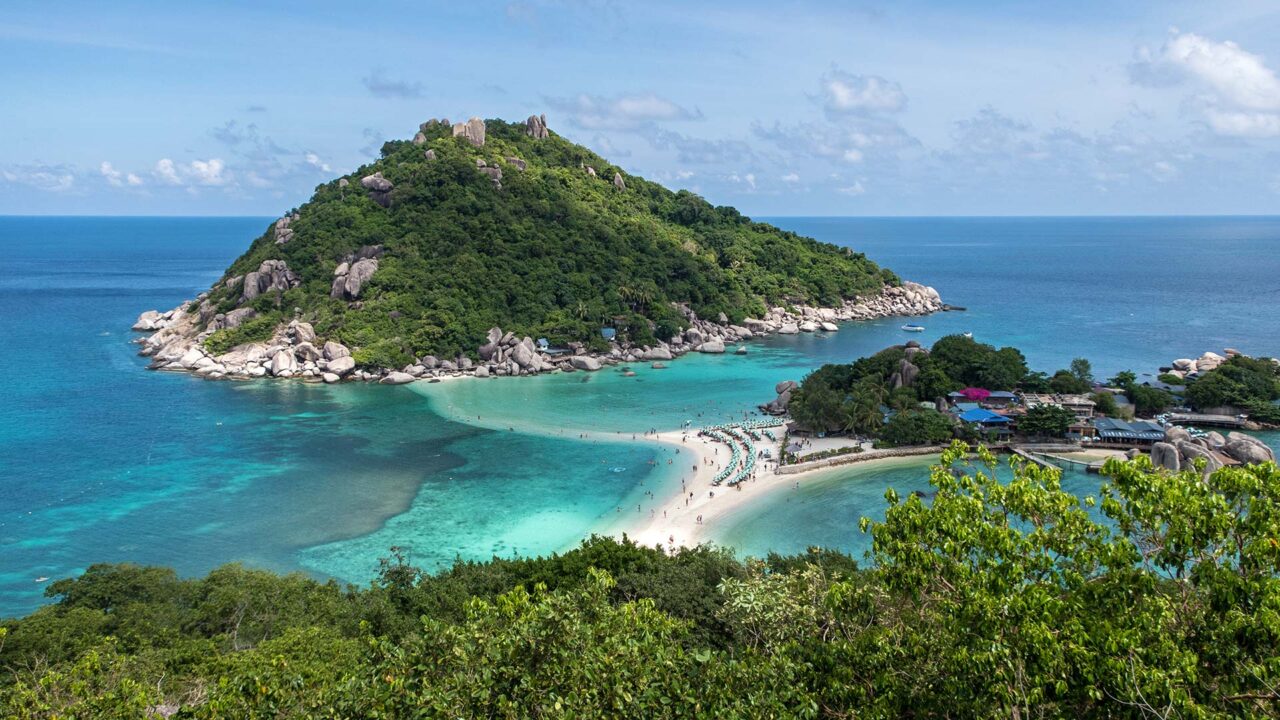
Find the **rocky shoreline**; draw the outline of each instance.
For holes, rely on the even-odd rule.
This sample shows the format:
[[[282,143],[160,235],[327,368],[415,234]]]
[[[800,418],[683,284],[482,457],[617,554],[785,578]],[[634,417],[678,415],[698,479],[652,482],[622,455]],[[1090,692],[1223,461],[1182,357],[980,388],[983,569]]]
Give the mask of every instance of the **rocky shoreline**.
[[[426,356],[400,369],[358,367],[351,349],[332,339],[319,338],[312,325],[299,319],[278,327],[270,340],[242,344],[220,354],[210,351],[203,342],[217,329],[233,328],[251,317],[252,310],[235,310],[226,314],[214,314],[205,294],[164,313],[152,309],[140,315],[132,330],[151,334],[137,340],[141,347],[139,354],[153,359],[148,369],[189,372],[205,379],[251,379],[268,377],[330,383],[357,381],[397,384],[467,375],[478,377],[525,376],[548,372],[596,371],[607,365],[638,362],[662,363],[690,352],[746,354],[745,340],[764,335],[838,331],[837,322],[903,316],[920,316],[951,309],[933,288],[908,281],[899,286],[887,287],[876,296],[846,301],[838,308],[774,307],[761,319],[748,318],[735,325],[722,315],[714,320],[700,318],[688,308],[680,308],[690,327],[668,341],[649,346],[637,347],[611,342],[607,352],[591,352],[578,343],[554,353],[538,347],[530,337],[520,337],[496,327],[489,330],[486,343],[477,348],[475,359],[465,355],[447,359]],[[266,277],[270,285],[278,268],[269,268]],[[261,275],[252,279],[255,289],[261,282]]]

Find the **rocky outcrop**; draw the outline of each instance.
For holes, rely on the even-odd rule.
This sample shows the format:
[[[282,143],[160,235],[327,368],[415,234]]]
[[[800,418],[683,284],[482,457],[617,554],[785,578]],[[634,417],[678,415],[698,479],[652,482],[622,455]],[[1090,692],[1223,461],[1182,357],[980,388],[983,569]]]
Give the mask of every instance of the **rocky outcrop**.
[[[289,269],[286,260],[265,260],[260,265],[258,270],[247,273],[243,278],[242,302],[250,302],[262,294],[276,290],[283,292],[293,288],[300,284],[301,278]]]
[[[1222,448],[1222,452],[1231,458],[1245,464],[1254,464],[1266,462],[1275,462],[1275,456],[1273,450],[1263,442],[1252,436],[1242,433],[1233,431],[1228,434],[1225,443]]]
[[[525,131],[527,135],[535,139],[544,139],[549,137],[549,131],[547,125],[545,113],[541,115],[531,115],[525,122],[526,127]]]
[[[400,385],[414,382],[416,378],[412,375],[404,372],[391,372],[379,380],[380,384],[391,385]]]
[[[469,141],[474,147],[482,147],[485,143],[485,134],[486,130],[485,123],[479,118],[473,117],[466,122],[452,125],[452,135],[455,137],[463,137]]]
[[[517,168],[518,170],[523,171],[527,169],[527,163],[523,160],[517,157],[511,156],[507,156],[505,159],[507,163]]]
[[[330,296],[336,299],[354,301],[359,297],[365,285],[377,270],[379,266],[379,258],[382,254],[383,250],[381,245],[362,247],[357,253],[350,255],[335,267]]]
[[[773,400],[766,404],[759,406],[762,411],[768,414],[777,416],[787,414],[793,391],[799,387],[799,383],[789,380],[778,383],[775,387],[777,397]]]
[[[1176,446],[1170,443],[1164,442],[1157,442],[1153,444],[1151,451],[1151,459],[1154,466],[1177,472],[1181,469],[1181,460],[1180,455]]]
[[[274,225],[274,242],[278,245],[283,245],[293,238],[294,232],[290,227],[290,223],[299,219],[298,213],[279,218]]]
[[[890,384],[893,389],[904,387],[912,387],[914,380],[919,376],[920,369],[909,360],[904,357],[899,363],[897,368],[890,377]]]
[[[626,186],[625,181],[621,174],[616,171],[613,180],[613,184],[618,190],[622,191],[626,191]]]
[[[578,370],[591,371],[597,371],[601,368],[601,364],[599,360],[593,357],[584,355],[576,355],[570,358],[570,363],[572,367]]]
[[[697,352],[712,354],[723,354],[725,351],[725,345],[722,339],[714,338],[703,343],[697,347]]]
[[[361,179],[361,185],[367,191],[369,198],[384,208],[391,206],[391,192],[394,188],[394,184],[383,177],[381,171],[366,176]]]

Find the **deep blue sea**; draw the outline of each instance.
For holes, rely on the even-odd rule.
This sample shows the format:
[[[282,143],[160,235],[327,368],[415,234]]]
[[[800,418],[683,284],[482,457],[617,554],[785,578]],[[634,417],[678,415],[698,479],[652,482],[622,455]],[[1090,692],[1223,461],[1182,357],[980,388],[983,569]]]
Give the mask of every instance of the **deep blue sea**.
[[[170,308],[206,288],[269,222],[269,218],[46,218],[0,217],[0,244],[7,267],[0,281],[0,616],[26,612],[41,602],[41,578],[70,576],[95,562],[157,563],[194,575],[228,561],[365,583],[391,545],[407,547],[415,563],[437,568],[455,559],[550,552],[570,545],[679,479],[667,463],[671,450],[631,439],[632,433],[741,416],[771,396],[775,381],[798,378],[824,362],[846,361],[904,340],[900,319],[847,325],[837,334],[771,338],[752,345],[750,355],[685,357],[661,372],[639,367],[633,379],[614,372],[399,387],[211,382],[144,370],[128,328],[141,310]],[[1099,377],[1127,367],[1143,373],[1176,358],[1231,346],[1251,354],[1280,355],[1280,218],[1130,218],[936,219],[774,218],[780,226],[859,250],[908,279],[934,285],[946,301],[969,310],[926,317],[921,342],[967,330],[981,341],[1019,346],[1035,368],[1052,371],[1078,356],[1089,357]],[[857,515],[877,515],[885,486],[924,486],[923,463],[878,470],[850,469],[735,519],[715,536],[746,552],[793,551],[815,543],[860,550]]]

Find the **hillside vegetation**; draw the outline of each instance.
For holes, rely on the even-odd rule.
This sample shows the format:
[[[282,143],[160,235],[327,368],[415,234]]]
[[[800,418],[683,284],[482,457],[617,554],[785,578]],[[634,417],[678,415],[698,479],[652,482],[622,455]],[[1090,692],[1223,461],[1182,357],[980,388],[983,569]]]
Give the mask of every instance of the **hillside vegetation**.
[[[480,147],[442,122],[424,123],[416,140],[386,142],[379,160],[318,187],[312,199],[266,230],[230,268],[210,293],[208,309],[219,314],[250,307],[257,316],[239,327],[218,330],[205,344],[221,352],[238,343],[268,338],[277,325],[300,314],[320,335],[363,350],[367,362],[394,368],[425,354],[448,357],[473,353],[491,326],[560,343],[598,339],[602,325],[617,328],[620,338],[640,345],[671,337],[688,323],[674,302],[710,319],[760,317],[768,305],[794,303],[837,307],[842,300],[876,294],[899,279],[858,253],[755,222],[728,207],[714,207],[693,193],[672,191],[624,171],[589,150],[550,132],[535,138],[527,124],[487,120]],[[375,257],[376,269],[353,294],[334,290],[335,270],[362,257]],[[273,271],[270,289],[246,299],[243,279],[273,259],[286,262],[288,271]],[[377,173],[379,178],[374,189],[361,182]]]
[[[394,554],[370,588],[358,589],[229,566],[187,581],[160,567],[99,566],[48,587],[55,604],[0,627],[0,716],[16,718],[144,718],[159,712],[187,718],[646,718],[730,717],[889,718],[1273,718],[1280,715],[1280,474],[1274,463],[1219,469],[1203,480],[1199,469],[1156,471],[1145,457],[1127,463],[1111,460],[1099,497],[1083,499],[1061,490],[1058,472],[1030,466],[998,471],[996,458],[955,445],[931,474],[933,492],[901,498],[889,489],[883,522],[862,521],[873,542],[865,566],[826,550],[744,564],[723,551],[702,547],[673,554],[599,538],[553,558],[461,563],[439,576],[425,575]]]

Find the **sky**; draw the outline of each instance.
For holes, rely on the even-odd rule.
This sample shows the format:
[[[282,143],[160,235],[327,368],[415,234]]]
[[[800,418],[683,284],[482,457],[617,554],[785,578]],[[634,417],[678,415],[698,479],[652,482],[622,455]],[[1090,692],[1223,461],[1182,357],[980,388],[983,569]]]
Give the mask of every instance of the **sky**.
[[[550,129],[645,177],[757,215],[1045,215],[1276,214],[1280,196],[1280,0],[1268,2],[959,2],[697,2],[578,0],[472,0],[468,2],[26,2],[6,0],[0,24],[0,214],[277,215],[308,200],[315,186],[373,159],[384,140],[412,137],[419,123],[437,117],[518,119],[545,112]]]

